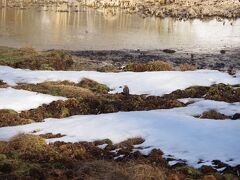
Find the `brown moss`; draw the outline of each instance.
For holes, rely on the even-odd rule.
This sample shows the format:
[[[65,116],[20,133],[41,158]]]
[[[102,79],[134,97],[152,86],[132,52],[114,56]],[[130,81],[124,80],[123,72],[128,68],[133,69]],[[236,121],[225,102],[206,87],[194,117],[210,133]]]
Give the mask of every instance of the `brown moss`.
[[[177,90],[169,94],[163,96],[163,97],[168,98],[174,99],[187,98],[202,98],[208,91],[209,87],[199,86],[194,86],[187,88],[184,90]]]
[[[27,118],[21,118],[19,114],[16,112],[12,110],[4,109],[2,110],[0,110],[0,127],[9,126],[11,126],[23,124],[27,124],[32,122],[32,120]]]
[[[161,61],[151,61],[151,62],[139,64],[131,64],[125,65],[127,66],[123,69],[126,71],[140,72],[149,71],[169,71],[173,70],[173,68],[172,64],[167,62]]]
[[[0,59],[0,64],[10,66],[14,68],[18,68],[36,70],[67,70],[73,66],[74,62],[72,56],[67,53],[63,51],[55,51],[43,52],[39,52],[33,48],[25,47],[27,48],[13,49],[0,49],[1,54]]]
[[[33,54],[38,54],[39,53],[36,48],[30,47],[26,47],[28,46],[20,48],[19,47],[19,51],[24,52],[22,53]]]
[[[42,138],[46,139],[59,138],[66,136],[59,133],[55,134],[49,133],[45,133],[47,134],[40,134],[39,136]]]
[[[232,103],[235,102],[240,102],[240,88],[233,88],[232,86],[223,84],[219,84],[211,87],[206,94],[205,98],[208,99],[219,101],[223,101]]]
[[[212,109],[212,110],[207,111],[202,113],[202,116],[201,114],[200,118],[205,119],[214,119],[219,120],[230,119],[230,117],[220,113],[215,110]]]
[[[201,98],[218,101],[223,101],[231,103],[236,102],[240,102],[240,88],[238,87],[234,87],[229,85],[221,84],[216,84],[218,85],[213,85],[210,87],[198,86],[194,86],[187,88],[184,90],[177,90],[169,94],[163,96],[163,97],[168,98],[174,99],[185,98]]]
[[[19,89],[23,89],[25,90],[32,91],[57,96],[62,96],[70,98],[76,97],[87,96],[92,96],[94,95],[92,91],[88,89],[77,86],[76,84],[68,81],[65,81],[61,82],[47,82],[36,84],[19,84],[13,88]]]
[[[185,63],[187,64],[181,64],[179,67],[181,71],[192,71],[197,69],[198,68],[194,65],[190,64]]]
[[[41,121],[46,118],[63,118],[68,116],[77,115],[94,114],[105,113],[109,113],[121,111],[136,111],[143,110],[162,109],[166,109],[176,107],[181,107],[185,105],[177,100],[168,99],[159,97],[149,96],[149,97],[133,95],[125,96],[121,94],[117,94],[115,95],[111,95],[87,97],[75,98],[64,101],[61,100],[55,101],[49,104],[45,104],[35,109],[30,110],[26,111],[22,111],[19,115],[25,119],[32,119],[36,121]]]
[[[107,94],[110,90],[110,88],[103,84],[97,82],[93,80],[87,78],[83,78],[78,84],[78,86],[83,88],[91,90],[91,91],[96,93]]]
[[[37,152],[42,150],[46,145],[45,140],[42,138],[38,136],[27,134],[19,134],[11,139],[7,144],[6,151],[17,151],[21,153],[30,152]]]
[[[216,171],[207,171],[206,173],[188,166],[184,166],[173,168],[166,165],[166,162],[163,158],[163,151],[155,149],[147,156],[139,154],[137,159],[133,154],[135,153],[125,151],[125,156],[124,161],[113,160],[120,154],[114,154],[110,152],[112,150],[105,148],[104,150],[99,148],[93,143],[87,142],[71,143],[57,142],[49,144],[45,144],[45,140],[40,137],[32,135],[21,134],[15,137],[9,142],[0,142],[0,151],[3,146],[4,150],[0,152],[2,159],[0,162],[0,177],[6,179],[13,178],[13,177],[22,179],[29,178],[37,178],[41,177],[44,179],[75,179],[79,178],[88,179],[94,179],[98,178],[105,179],[149,179],[147,178],[156,179],[201,179],[207,176],[215,176]],[[122,144],[137,144],[142,142],[142,138],[136,138],[122,142]],[[236,178],[237,169],[231,168],[235,170],[230,174],[232,178]],[[217,177],[221,179],[226,175],[218,174]]]
[[[102,72],[119,72],[119,68],[113,65],[104,65],[106,66],[99,67],[96,69],[97,71]]]
[[[73,64],[73,60],[72,57],[63,51],[51,51],[51,52],[43,54],[40,54],[23,59],[25,60],[15,62],[14,64],[7,64],[15,68],[20,68],[25,69],[25,68],[33,70],[66,70],[70,68]]]

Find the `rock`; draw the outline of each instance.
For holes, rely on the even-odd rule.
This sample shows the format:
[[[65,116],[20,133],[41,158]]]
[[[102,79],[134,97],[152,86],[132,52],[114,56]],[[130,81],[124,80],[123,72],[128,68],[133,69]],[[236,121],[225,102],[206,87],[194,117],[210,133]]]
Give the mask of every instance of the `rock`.
[[[125,85],[123,89],[123,94],[127,96],[129,95],[129,89],[127,85]]]
[[[234,76],[236,74],[236,70],[231,66],[230,66],[227,71],[229,75]]]
[[[235,113],[232,117],[231,119],[234,120],[240,119],[240,113]]]
[[[219,168],[228,167],[228,165],[224,163],[219,160],[213,160],[212,163],[216,168]]]
[[[226,52],[226,50],[220,50],[221,55],[222,54],[225,54]]]
[[[168,49],[164,49],[163,52],[167,53],[172,54],[176,52],[175,50]]]

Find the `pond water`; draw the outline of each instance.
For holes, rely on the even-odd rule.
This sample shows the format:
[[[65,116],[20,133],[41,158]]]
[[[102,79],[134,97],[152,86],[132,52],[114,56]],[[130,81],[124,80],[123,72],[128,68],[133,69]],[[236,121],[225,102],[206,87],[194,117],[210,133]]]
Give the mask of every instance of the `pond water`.
[[[171,48],[186,51],[195,51],[204,52],[209,51],[213,52],[223,48],[236,48],[240,47],[240,20],[232,21],[225,21],[225,23],[214,20],[203,21],[199,20],[183,21],[178,21],[170,18],[162,19],[150,17],[151,18],[143,18],[138,15],[133,15],[124,13],[120,10],[116,10],[116,15],[112,16],[110,10],[98,10],[86,8],[82,8],[80,12],[70,12],[72,13],[49,11],[41,11],[37,8],[33,9],[22,10],[13,8],[2,8],[0,11],[0,45],[4,46],[19,47],[31,46],[40,49],[53,49],[90,50],[106,50],[129,49],[138,49],[145,50]]]

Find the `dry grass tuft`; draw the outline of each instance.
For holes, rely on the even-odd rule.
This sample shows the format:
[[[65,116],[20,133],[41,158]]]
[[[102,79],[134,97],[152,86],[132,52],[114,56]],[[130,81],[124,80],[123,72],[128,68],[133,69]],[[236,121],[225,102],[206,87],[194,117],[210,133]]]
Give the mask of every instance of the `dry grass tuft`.
[[[214,85],[211,87],[210,88],[206,94],[205,98],[218,101],[223,101],[232,103],[235,102],[240,102],[240,88],[235,88],[229,85],[221,84],[216,84],[218,85]]]
[[[220,113],[215,110],[211,109],[213,110],[211,110],[204,112],[203,113],[200,117],[200,118],[205,119],[214,119],[219,120],[230,119],[230,117]]]
[[[33,54],[38,54],[39,53],[37,49],[29,46],[30,47],[27,46],[25,47],[23,47],[18,50],[24,53]]]
[[[192,71],[197,69],[198,68],[194,65],[190,64],[185,63],[187,64],[181,64],[179,67],[181,71]]]
[[[9,151],[17,151],[21,153],[30,152],[36,152],[41,151],[46,147],[46,143],[44,139],[38,136],[29,134],[19,134],[11,139],[7,144],[6,150]]]
[[[23,124],[27,124],[32,122],[32,120],[30,119],[20,117],[18,113],[16,111],[7,109],[3,109],[1,110],[0,111],[0,127],[11,126]]]
[[[51,82],[47,82],[36,84],[19,84],[14,88],[18,89],[22,89],[30,91],[33,91],[46,94],[50,94],[56,96],[62,96],[70,98],[79,97],[83,97],[92,96],[94,95],[92,91],[88,89],[80,87],[73,83],[68,81],[57,82],[53,82],[49,81]]]
[[[126,71],[140,72],[149,71],[172,71],[173,69],[173,65],[170,63],[162,61],[151,61],[151,62],[139,64],[131,64],[125,65],[127,66],[123,69]]]
[[[97,82],[93,80],[87,78],[83,78],[78,84],[78,86],[83,88],[91,90],[91,91],[96,93],[107,94],[110,90],[110,88],[103,84]]]

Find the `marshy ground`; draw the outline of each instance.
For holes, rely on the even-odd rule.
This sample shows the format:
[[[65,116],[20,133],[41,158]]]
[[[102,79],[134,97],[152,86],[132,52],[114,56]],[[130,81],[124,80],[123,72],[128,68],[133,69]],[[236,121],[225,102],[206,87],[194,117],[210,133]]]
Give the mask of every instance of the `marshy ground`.
[[[190,167],[184,161],[171,166],[168,165],[168,161],[174,160],[170,157],[163,157],[164,151],[153,149],[149,155],[144,155],[137,151],[133,152],[134,145],[141,144],[145,140],[139,137],[127,140],[118,144],[113,144],[109,138],[101,141],[72,143],[57,142],[46,144],[45,139],[49,139],[66,136],[63,134],[53,134],[52,133],[36,135],[21,134],[8,141],[0,141],[0,179],[60,179],[161,179],[178,180],[185,179],[224,180],[239,179],[240,166],[232,167],[217,160],[214,161],[215,167],[224,168],[223,172],[218,172],[213,167],[205,165],[198,169]],[[109,94],[110,88],[105,85],[89,79],[84,79],[78,83],[67,81],[51,81],[35,84],[29,84],[23,83],[11,86],[0,80],[0,88],[11,87],[11,88],[27,90],[50,95],[67,97],[68,99],[64,101],[55,101],[49,104],[45,104],[35,109],[19,112],[11,110],[0,110],[0,127],[17,125],[43,121],[46,118],[62,118],[77,115],[82,115],[108,113],[123,111],[138,111],[143,110],[166,109],[177,107],[183,107],[192,103],[183,103],[178,99],[187,98],[203,98],[209,100],[222,101],[232,103],[240,102],[240,85],[234,85],[216,84],[209,87],[201,86],[196,86],[190,87],[184,90],[178,90],[166,95],[159,96],[134,95],[121,93],[113,94]],[[161,52],[159,55],[150,55],[142,54],[138,51],[128,52],[105,51],[99,52],[80,52],[50,51],[40,52],[30,48],[25,48],[17,49],[2,47],[0,50],[0,64],[10,66],[16,68],[38,70],[92,70],[108,72],[133,71],[135,72],[154,71],[194,70],[200,68],[199,64],[186,62],[180,63],[179,59],[164,61],[166,57],[170,56],[169,52]],[[228,119],[239,120],[240,116],[239,113],[233,114],[231,116],[220,113],[212,109],[198,116],[198,118],[204,118],[220,120]],[[227,67],[219,68],[219,70],[227,71],[234,77],[235,71],[239,69],[239,61],[230,61]],[[212,55],[217,57],[226,55],[218,54],[220,55]],[[234,69],[229,67],[234,65]],[[163,53],[165,56],[159,56]],[[139,58],[141,63],[137,62]]]

